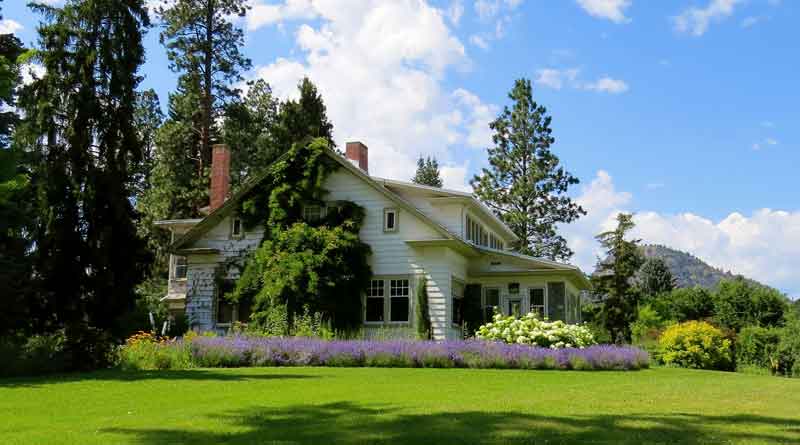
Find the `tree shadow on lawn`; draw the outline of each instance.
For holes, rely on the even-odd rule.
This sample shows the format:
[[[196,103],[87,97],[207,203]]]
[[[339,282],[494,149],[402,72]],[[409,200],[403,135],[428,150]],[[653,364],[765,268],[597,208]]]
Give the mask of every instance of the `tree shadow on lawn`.
[[[107,429],[102,432],[131,436],[136,443],[149,445],[158,444],[227,444],[236,445],[270,443],[293,444],[460,444],[528,443],[567,444],[707,444],[749,442],[770,444],[800,443],[800,420],[748,415],[715,416],[681,413],[575,416],[553,417],[512,412],[442,412],[431,414],[405,414],[392,407],[364,407],[347,401],[322,405],[238,411],[208,419],[208,426],[228,426],[230,431],[190,431],[174,429]]]
[[[38,387],[43,385],[87,381],[111,381],[132,382],[144,380],[169,380],[202,381],[208,380],[225,381],[269,380],[319,378],[320,375],[255,373],[249,374],[227,373],[212,369],[172,370],[156,371],[124,371],[117,369],[107,369],[92,372],[80,373],[56,374],[31,377],[13,377],[0,379],[0,388]]]

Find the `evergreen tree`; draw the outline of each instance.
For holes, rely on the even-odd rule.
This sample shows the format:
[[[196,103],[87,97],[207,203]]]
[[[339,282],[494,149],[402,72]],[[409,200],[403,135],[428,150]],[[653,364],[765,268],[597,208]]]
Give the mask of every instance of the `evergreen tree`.
[[[155,143],[156,133],[160,127],[164,118],[157,93],[152,89],[137,93],[134,117],[135,127],[142,143],[142,157],[141,162],[133,162],[131,166],[132,188],[137,202],[143,197],[150,183],[150,176],[155,164]]]
[[[298,85],[300,96],[298,100],[289,100],[281,104],[277,127],[275,131],[278,150],[282,153],[287,151],[296,143],[306,143],[311,139],[320,137],[325,139],[331,147],[335,147],[333,140],[333,125],[328,121],[325,104],[317,88],[308,78],[304,78]]]
[[[281,152],[277,147],[275,129],[277,125],[279,102],[273,95],[270,87],[264,80],[260,79],[249,84],[247,92],[242,99],[231,103],[226,109],[223,127],[223,140],[231,149],[232,156],[231,163],[231,184],[234,191],[254,173],[260,171],[270,164]]]
[[[167,276],[169,255],[166,249],[170,242],[169,233],[153,224],[159,220],[190,218],[199,216],[199,209],[208,204],[208,175],[197,175],[198,160],[191,155],[199,145],[199,134],[194,129],[193,119],[197,117],[196,110],[197,98],[196,85],[189,76],[184,76],[179,79],[178,91],[169,95],[167,118],[154,134],[155,149],[147,187],[141,199],[137,203],[137,208],[142,215],[138,229],[140,234],[146,239],[150,251],[154,253],[154,261],[151,267],[151,275]]]
[[[239,91],[232,86],[242,79],[241,72],[250,68],[252,62],[242,54],[243,31],[231,21],[232,17],[244,17],[249,3],[245,0],[177,0],[165,6],[158,7],[157,11],[164,24],[160,39],[166,47],[171,69],[183,76],[189,76],[196,85],[197,115],[192,121],[194,131],[199,134],[198,152],[194,158],[198,159],[198,173],[203,176],[211,161],[211,147],[218,133],[217,123],[227,103],[239,96]]]
[[[15,107],[20,80],[20,59],[25,51],[20,40],[12,34],[2,34],[0,38],[0,304],[3,308],[0,312],[0,336],[11,333],[21,328],[28,327],[32,314],[29,305],[33,304],[35,297],[31,250],[32,242],[30,235],[34,226],[35,218],[33,204],[34,194],[30,182],[30,173],[25,162],[25,154],[16,146],[12,145],[11,136],[19,120]]]
[[[551,117],[546,114],[546,109],[533,101],[531,82],[526,79],[519,79],[508,96],[513,102],[512,108],[505,107],[499,117],[490,124],[494,146],[488,149],[490,167],[483,169],[481,174],[475,176],[471,182],[476,195],[508,225],[521,240],[515,247],[520,253],[555,260],[567,260],[574,254],[568,247],[565,239],[556,232],[557,225],[573,222],[586,212],[566,195],[568,188],[580,181],[562,168],[558,157],[549,149],[555,140],[551,134]]]
[[[412,182],[418,184],[441,188],[443,186],[443,182],[440,176],[438,161],[434,158],[428,157],[424,159],[421,155],[417,162],[417,169],[415,175],[412,179]]]
[[[617,217],[618,225],[615,230],[604,232],[595,237],[606,251],[606,260],[600,260],[594,273],[591,278],[593,288],[596,293],[603,297],[603,305],[600,318],[611,336],[612,340],[617,342],[630,341],[630,323],[635,321],[639,296],[638,290],[634,285],[634,277],[641,267],[644,260],[638,245],[640,240],[636,239],[630,240],[626,238],[628,234],[635,226],[632,214],[619,213]]]
[[[660,258],[650,258],[645,261],[638,274],[638,279],[641,289],[645,296],[656,296],[663,293],[671,292],[675,287],[675,280],[669,268],[664,260]]]
[[[33,4],[33,9],[44,16],[40,25],[37,58],[46,70],[44,76],[23,90],[21,101],[25,119],[17,135],[34,156],[32,180],[37,188],[37,212],[41,221],[34,233],[36,252],[36,272],[42,282],[42,296],[52,317],[51,327],[66,327],[68,339],[87,351],[95,348],[86,335],[87,326],[112,331],[119,316],[134,306],[134,287],[142,277],[146,253],[134,225],[137,216],[132,206],[134,165],[142,160],[142,143],[135,124],[136,89],[141,79],[137,71],[144,60],[142,33],[150,24],[143,0],[70,0],[61,8]]]

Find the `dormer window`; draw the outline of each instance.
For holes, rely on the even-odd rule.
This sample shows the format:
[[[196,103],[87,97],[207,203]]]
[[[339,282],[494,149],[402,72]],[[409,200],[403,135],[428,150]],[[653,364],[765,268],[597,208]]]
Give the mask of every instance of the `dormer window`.
[[[233,217],[231,220],[231,238],[241,238],[243,235],[243,229],[242,222],[241,218]]]
[[[398,225],[398,211],[393,208],[384,208],[383,228],[384,232],[396,232]]]

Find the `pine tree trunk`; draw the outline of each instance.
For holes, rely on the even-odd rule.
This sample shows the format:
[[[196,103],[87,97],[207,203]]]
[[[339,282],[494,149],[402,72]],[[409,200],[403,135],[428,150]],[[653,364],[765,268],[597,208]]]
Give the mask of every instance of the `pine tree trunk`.
[[[212,94],[212,81],[213,43],[213,28],[214,6],[214,0],[208,0],[206,12],[206,32],[204,50],[204,79],[202,105],[203,109],[201,136],[200,175],[204,175],[204,168],[210,165],[211,157],[211,138],[212,114],[213,101]]]

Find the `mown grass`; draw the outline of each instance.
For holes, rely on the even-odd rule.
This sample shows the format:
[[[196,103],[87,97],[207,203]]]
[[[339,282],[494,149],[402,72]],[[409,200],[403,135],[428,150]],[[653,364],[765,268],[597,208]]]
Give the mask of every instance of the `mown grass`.
[[[243,368],[129,373],[110,371],[58,377],[0,380],[0,442],[7,444],[340,444],[385,443],[415,444],[562,443],[653,444],[800,443],[800,381],[766,376],[662,368],[632,372],[586,372],[455,369],[309,368]]]

